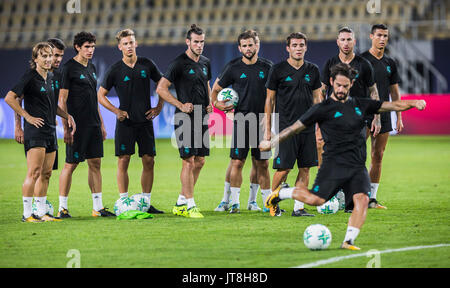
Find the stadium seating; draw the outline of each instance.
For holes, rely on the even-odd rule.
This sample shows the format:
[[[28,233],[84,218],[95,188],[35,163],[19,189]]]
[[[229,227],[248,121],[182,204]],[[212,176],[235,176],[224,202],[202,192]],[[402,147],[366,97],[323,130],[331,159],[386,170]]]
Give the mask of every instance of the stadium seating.
[[[444,1],[409,0],[403,1],[397,0],[381,1],[381,13],[369,13],[366,8],[367,1],[355,0],[89,0],[79,0],[81,5],[81,13],[68,14],[66,6],[69,1],[53,0],[30,1],[26,0],[1,0],[0,5],[0,48],[26,48],[38,41],[45,40],[46,35],[53,36],[57,35],[65,41],[70,41],[75,32],[82,30],[95,32],[100,45],[115,45],[114,36],[119,29],[127,27],[134,28],[145,44],[177,44],[183,42],[184,34],[190,24],[196,23],[207,31],[208,39],[214,42],[233,42],[238,32],[250,28],[258,30],[263,36],[265,41],[282,41],[290,31],[301,31],[307,33],[311,40],[329,40],[335,38],[337,30],[343,25],[356,26],[362,23],[382,22],[394,27],[408,35],[417,37],[423,35],[430,38],[448,37],[450,15]]]

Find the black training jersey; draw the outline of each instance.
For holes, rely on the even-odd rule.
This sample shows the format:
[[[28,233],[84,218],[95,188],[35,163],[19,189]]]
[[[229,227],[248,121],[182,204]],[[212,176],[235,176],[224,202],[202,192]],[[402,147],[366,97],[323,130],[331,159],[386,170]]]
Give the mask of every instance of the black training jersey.
[[[175,58],[170,64],[169,67],[164,76],[169,81],[174,84],[176,91],[178,100],[182,103],[191,103],[195,105],[202,105],[204,113],[206,111],[206,107],[210,104],[208,82],[211,78],[210,60],[207,58],[201,55],[199,61],[195,62],[184,53]],[[177,107],[176,111],[179,111]]]
[[[366,98],[358,98],[354,97],[343,103],[330,98],[314,106],[298,119],[307,127],[313,127],[316,122],[319,124],[325,144],[324,148],[323,161],[331,161],[339,166],[352,167],[360,167],[365,166],[366,156],[366,146],[365,123],[365,117],[373,115],[380,109],[382,102]]]
[[[319,68],[315,64],[305,61],[304,63],[298,70],[292,67],[286,60],[272,66],[267,80],[266,87],[271,90],[276,91],[275,112],[279,114],[279,125],[280,131],[285,128],[291,125],[313,105],[313,91],[321,87]],[[302,132],[305,133],[312,132],[315,127],[310,127]]]
[[[52,84],[54,85],[52,86],[55,96],[56,106],[57,108],[59,96],[59,92],[61,88],[62,74],[62,73],[61,69],[57,68],[59,69],[55,69],[51,72],[49,72],[49,76],[50,74],[53,82]]]
[[[61,89],[68,89],[69,91],[67,101],[67,105],[68,113],[73,116],[77,127],[96,126],[100,126],[101,123],[98,111],[98,104],[96,88],[97,82],[96,68],[90,61],[86,67],[73,59],[71,59],[65,63],[63,68],[62,77]]]
[[[150,98],[151,92],[150,79],[156,83],[161,79],[162,75],[155,63],[151,60],[143,57],[138,57],[134,67],[132,68],[127,65],[121,60],[112,65],[108,70],[101,85],[104,88],[109,91],[114,87],[119,98],[120,104],[119,109],[128,112],[129,118],[125,120],[125,124],[134,125],[151,124],[151,120],[147,120],[145,114],[151,107]]]
[[[53,90],[54,85],[51,77],[48,73],[46,81],[35,69],[29,69],[21,78],[19,82],[10,90],[19,96],[24,95],[24,110],[33,117],[44,119],[44,126],[37,128],[24,120],[24,133],[25,141],[34,138],[42,138],[54,136],[56,125],[56,107],[55,94]]]
[[[266,96],[266,89],[265,85],[272,63],[272,62],[263,58],[259,58],[255,64],[247,65],[242,60],[238,61],[233,60],[226,65],[223,72],[221,74],[218,84],[222,87],[227,87],[231,85],[234,90],[239,94],[239,100],[237,106],[235,109],[235,113],[239,112],[246,113],[250,112],[257,113],[264,113],[264,108]]]
[[[369,51],[364,52],[360,55],[368,60],[372,65],[374,72],[376,82],[379,95],[381,101],[390,101],[389,97],[390,93],[390,86],[401,82],[400,77],[398,73],[397,66],[393,59],[385,55],[380,59],[378,59],[372,55]]]
[[[353,85],[350,90],[350,95],[353,97],[370,98],[369,86],[370,88],[375,84],[374,72],[372,66],[369,61],[359,55],[355,55],[355,56],[349,64],[353,68],[357,70],[357,74],[355,77],[355,81]],[[332,67],[337,64],[342,63],[338,54],[328,60],[323,68],[321,80],[328,88],[327,92],[327,96],[331,95],[332,89],[330,82],[330,76]]]

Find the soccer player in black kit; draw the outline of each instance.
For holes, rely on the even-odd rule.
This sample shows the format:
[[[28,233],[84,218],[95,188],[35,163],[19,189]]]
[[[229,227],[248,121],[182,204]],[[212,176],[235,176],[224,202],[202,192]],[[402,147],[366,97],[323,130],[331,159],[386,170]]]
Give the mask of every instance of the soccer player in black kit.
[[[135,145],[137,141],[139,149],[139,156],[142,160],[143,169],[141,176],[141,182],[142,194],[151,201],[151,193],[154,176],[154,157],[156,153],[155,140],[152,120],[162,111],[163,101],[160,97],[156,107],[152,109],[150,101],[150,79],[157,83],[161,78],[161,72],[152,60],[144,57],[137,56],[136,51],[137,44],[134,31],[130,29],[125,29],[117,33],[118,47],[124,57],[109,68],[98,91],[98,101],[106,108],[117,116],[115,135],[115,154],[118,158],[117,180],[120,197],[128,197],[128,186],[129,182],[128,169],[131,156],[135,153]],[[121,103],[118,108],[109,101],[105,95],[114,87]],[[148,213],[164,213],[150,204]]]
[[[305,113],[293,124],[285,129],[279,134],[273,137],[271,141],[264,141],[259,145],[262,151],[268,150],[295,134],[299,133],[307,127],[313,127],[315,123],[319,124],[325,143],[323,162],[319,170],[312,189],[308,190],[307,186],[298,186],[294,188],[283,188],[279,187],[264,201],[267,207],[277,206],[280,201],[286,199],[295,199],[314,206],[320,206],[333,197],[342,186],[347,201],[354,201],[354,208],[348,222],[347,231],[341,248],[351,250],[361,250],[354,243],[365,220],[368,207],[370,187],[370,181],[367,169],[365,165],[366,156],[365,117],[377,113],[389,111],[403,111],[413,108],[423,110],[426,105],[425,100],[414,100],[380,101],[359,97],[349,97],[349,91],[357,72],[347,64],[341,63],[331,68],[330,81],[333,91],[329,98],[311,108]]]
[[[97,98],[97,81],[96,68],[90,61],[94,55],[96,38],[92,33],[82,31],[74,36],[74,49],[78,52],[76,56],[65,63],[63,68],[62,81],[59,97],[59,103],[62,108],[73,116],[77,124],[78,129],[74,135],[71,135],[67,122],[63,120],[64,134],[64,141],[66,144],[66,155],[65,164],[60,174],[60,182],[59,184],[60,196],[68,196],[72,181],[72,176],[79,163],[87,160],[88,166],[88,182],[92,195],[93,207],[91,216],[96,217],[100,217],[116,216],[104,207],[102,201],[102,188],[101,159],[103,156],[103,142],[106,138],[106,133],[99,109]],[[70,217],[68,211],[68,207],[64,207],[67,214],[65,217]]]
[[[32,58],[30,62],[31,68],[24,74],[19,82],[8,93],[5,98],[5,102],[19,115],[25,119],[24,128],[24,145],[27,162],[27,174],[24,182],[22,186],[23,206],[22,222],[34,222],[61,221],[46,212],[46,199],[49,180],[51,176],[57,148],[56,127],[56,114],[66,119],[68,127],[72,128],[72,133],[76,132],[76,127],[73,118],[56,105],[57,103],[55,99],[57,97],[54,93],[55,86],[50,74],[48,71],[52,69],[53,55],[53,46],[46,42],[42,42],[35,45],[32,50]],[[37,215],[32,214],[32,205],[33,195],[34,195],[37,208]],[[24,108],[21,107],[18,100],[23,94]]]
[[[260,187],[258,183],[258,176],[256,168],[257,163],[255,157],[252,157],[252,164],[249,176],[249,180],[250,182],[248,204],[247,209],[253,211],[259,211],[262,209],[257,206],[256,200],[258,191]],[[229,209],[229,205],[231,194],[230,184],[231,180],[232,160],[230,157],[230,161],[227,168],[225,176],[224,189],[224,193],[223,197],[221,201],[214,211],[220,212],[222,211],[226,211]],[[264,59],[259,56],[259,52],[261,44],[258,32],[254,30],[247,30],[253,34],[256,40],[256,56],[260,59]],[[242,61],[242,56],[232,59],[222,71],[223,72],[225,71],[228,65],[232,65],[236,62]],[[227,118],[231,119],[235,114],[231,111],[226,111],[227,115]],[[268,194],[264,196],[263,193],[266,193],[266,190],[260,192],[264,201]],[[270,211],[266,208],[263,208],[263,212],[267,212]],[[216,82],[221,78],[220,74]],[[268,190],[269,195],[270,194],[271,190]]]
[[[180,178],[182,188],[176,204],[173,208],[173,214],[190,218],[204,218],[194,200],[194,187],[205,161],[205,156],[209,156],[209,136],[207,118],[207,114],[212,112],[212,107],[210,100],[211,89],[209,83],[211,76],[210,60],[202,55],[204,46],[205,34],[201,28],[193,24],[187,32],[185,42],[187,46],[187,50],[172,61],[163,77],[158,84],[157,93],[165,101],[175,106],[174,126],[179,153],[182,160],[182,166]],[[170,93],[169,87],[173,83],[176,91],[176,97]]]
[[[331,67],[339,63],[347,63],[357,71],[354,82],[350,91],[350,95],[354,95],[356,97],[370,98],[374,100],[379,100],[378,92],[375,81],[373,68],[369,61],[362,57],[354,53],[354,48],[356,44],[356,40],[353,30],[347,27],[343,27],[338,31],[337,44],[339,51],[338,55],[331,58],[327,61],[322,71],[321,77],[323,96],[325,98],[331,94],[332,90],[329,81]],[[379,113],[369,119],[368,127],[375,137],[379,133],[381,126]],[[321,154],[323,147],[323,141],[320,136],[320,129],[317,129],[317,144],[319,148],[319,167],[321,162]]]
[[[61,85],[61,71],[59,68],[62,61],[64,55],[65,45],[63,41],[57,38],[51,38],[46,41],[52,46],[53,55],[52,68],[48,71],[53,83],[53,89],[55,97],[55,108],[58,104],[58,98],[59,92]],[[24,132],[22,128],[22,118],[19,114],[15,113],[15,139],[18,143],[23,144],[24,142]],[[55,154],[55,160],[53,166],[53,170],[58,170],[58,148]],[[62,207],[65,207],[63,203],[65,203],[63,197],[59,196],[59,207],[58,211],[62,211]],[[47,187],[49,182],[45,179],[40,179],[37,181],[43,181]],[[58,212],[58,217],[60,217],[62,213]],[[20,99],[20,105],[23,99],[22,96]],[[41,177],[43,176],[41,173]]]
[[[267,152],[261,152],[258,148],[258,144],[262,139],[263,130],[259,127],[260,117],[264,112],[264,106],[266,94],[265,83],[272,64],[269,60],[258,57],[257,52],[256,37],[252,31],[249,30],[242,33],[238,36],[238,49],[242,53],[242,57],[237,61],[233,60],[226,65],[220,76],[215,83],[212,89],[211,100],[214,106],[219,109],[225,111],[229,111],[234,108],[234,114],[233,137],[230,152],[230,156],[232,163],[230,174],[231,206],[227,201],[219,203],[225,208],[231,208],[230,213],[240,213],[240,208],[239,195],[242,182],[242,170],[249,151],[251,150],[251,155],[256,167],[259,182],[262,192],[266,191],[264,199],[270,194],[270,175],[268,169],[268,160],[271,155]],[[239,100],[235,109],[233,104],[228,104],[224,101],[217,101],[217,95],[223,88],[231,85],[239,96]],[[248,210],[260,210],[255,201],[248,203]]]
[[[389,32],[387,26],[383,24],[377,24],[372,26],[370,37],[372,44],[371,48],[360,55],[368,60],[372,64],[374,71],[375,79],[379,95],[380,101],[395,101],[401,99],[399,88],[400,78],[395,61],[391,58],[385,55],[385,50],[389,36]],[[370,208],[387,209],[384,205],[379,204],[377,200],[377,192],[381,176],[382,162],[384,151],[386,147],[390,131],[392,131],[391,116],[391,112],[385,112],[380,114],[381,128],[379,135],[370,134],[371,140],[371,161],[369,173],[371,180],[371,189],[369,205]],[[396,128],[397,132],[402,132],[403,126],[401,111],[396,111],[397,119]]]
[[[321,98],[321,90],[320,73],[317,65],[304,60],[304,56],[307,50],[307,37],[302,33],[296,32],[290,34],[287,38],[286,45],[286,49],[289,54],[288,59],[272,66],[266,83],[267,93],[265,108],[265,131],[264,140],[270,140],[271,134],[271,116],[275,105],[275,111],[279,116],[279,129],[281,130],[291,125],[305,112],[314,104],[320,102]],[[296,185],[302,184],[308,187],[309,179],[309,168],[318,165],[317,156],[317,151],[314,132],[314,127],[310,127],[302,133],[281,144],[276,150],[276,154],[273,163],[273,168],[277,170],[273,176],[272,185],[272,190],[276,189],[286,178],[296,161],[299,171],[296,181]],[[305,210],[303,203],[296,202],[291,216],[314,216]],[[271,216],[280,215],[279,211],[270,210]]]

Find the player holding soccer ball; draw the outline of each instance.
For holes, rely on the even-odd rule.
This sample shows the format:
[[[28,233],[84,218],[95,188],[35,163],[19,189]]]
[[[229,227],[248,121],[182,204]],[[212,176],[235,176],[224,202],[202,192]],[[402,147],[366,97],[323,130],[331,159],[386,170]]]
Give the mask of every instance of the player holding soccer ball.
[[[360,133],[365,126],[365,117],[377,113],[392,111],[404,111],[415,107],[419,110],[425,109],[426,103],[422,100],[399,100],[391,102],[387,101],[383,102],[365,98],[349,98],[349,91],[356,74],[355,70],[345,63],[341,63],[332,67],[330,75],[330,82],[334,91],[328,99],[312,107],[293,124],[285,129],[279,134],[273,137],[271,141],[263,141],[260,145],[260,150],[265,151],[271,149],[291,136],[298,133],[318,122],[325,142],[325,151],[323,155],[323,162],[319,170],[312,190],[308,190],[305,186],[283,189],[278,186],[266,200],[264,204],[268,207],[276,207],[281,200],[288,199],[295,199],[314,206],[320,206],[335,195],[341,186],[344,190],[346,201],[351,198],[354,203],[354,208],[348,222],[348,228],[341,248],[352,250],[361,250],[353,244],[365,220],[368,207],[370,187],[370,180],[368,172],[365,166],[366,156],[366,148],[365,135]]]
[[[270,175],[268,169],[268,160],[271,156],[271,152],[262,152],[257,148],[258,144],[262,138],[262,128],[259,127],[259,115],[264,113],[264,104],[266,95],[265,82],[272,63],[268,60],[258,57],[258,49],[256,36],[253,31],[249,30],[242,33],[238,36],[238,49],[242,53],[242,57],[237,60],[233,60],[226,65],[221,75],[216,81],[212,89],[211,100],[215,107],[224,111],[229,111],[234,108],[233,104],[228,104],[224,101],[217,101],[217,95],[223,88],[231,85],[235,89],[239,96],[239,100],[234,112],[233,138],[230,153],[231,162],[230,179],[231,205],[229,205],[229,196],[227,189],[225,189],[224,197],[215,211],[224,211],[231,208],[230,213],[240,213],[240,208],[239,195],[242,182],[242,170],[249,151],[251,150],[252,162],[255,167],[258,180],[264,199],[270,194]],[[248,206],[248,210],[262,210],[257,206],[256,199],[256,193],[253,193],[253,197],[249,197]]]

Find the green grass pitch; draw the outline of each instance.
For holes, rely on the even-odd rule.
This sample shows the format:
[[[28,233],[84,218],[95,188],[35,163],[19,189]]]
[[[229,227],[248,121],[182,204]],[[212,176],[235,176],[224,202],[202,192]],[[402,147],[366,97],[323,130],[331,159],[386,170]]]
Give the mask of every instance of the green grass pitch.
[[[396,136],[390,138],[384,157],[382,179],[377,198],[389,208],[383,211],[369,210],[366,222],[356,242],[363,250],[356,252],[339,250],[339,246],[344,236],[349,215],[341,211],[334,215],[318,215],[312,218],[298,218],[290,216],[294,202],[289,200],[283,201],[280,206],[288,211],[281,217],[271,217],[260,212],[250,212],[246,210],[248,196],[250,161],[246,163],[240,199],[241,203],[241,214],[233,215],[213,211],[222,198],[225,169],[228,163],[229,149],[214,148],[207,159],[195,189],[195,201],[205,215],[205,219],[189,219],[172,215],[171,210],[180,190],[179,176],[181,163],[176,149],[172,147],[169,140],[157,140],[157,151],[152,199],[152,204],[167,212],[150,220],[117,220],[113,217],[100,219],[91,217],[92,201],[87,182],[87,163],[81,164],[75,172],[69,202],[69,210],[74,217],[59,223],[21,223],[21,186],[27,170],[22,146],[11,140],[0,140],[1,153],[0,170],[0,257],[0,267],[66,267],[71,258],[68,252],[72,249],[79,250],[80,267],[288,267],[293,267],[335,257],[363,253],[373,249],[380,251],[415,246],[450,244],[450,136],[428,137]],[[450,267],[450,246],[381,254],[378,262],[381,267]],[[103,186],[103,202],[106,207],[112,208],[118,197],[116,178],[116,159],[112,140],[106,140],[105,145],[105,156],[102,162]],[[302,236],[304,229],[312,223],[322,223],[330,229],[333,239],[329,249],[322,251],[310,251],[303,245]],[[129,170],[130,180],[129,194],[140,193],[140,180],[141,164],[136,154],[132,159]],[[365,267],[371,259],[365,256],[336,262],[318,267]],[[47,199],[58,209],[58,181],[60,169],[52,174]],[[61,141],[59,167],[63,166],[65,149]],[[292,185],[297,172],[295,168],[287,181]],[[317,169],[312,169],[310,187],[313,183]],[[318,214],[314,207],[307,207],[311,213]],[[258,205],[262,205],[261,197],[258,193]]]

